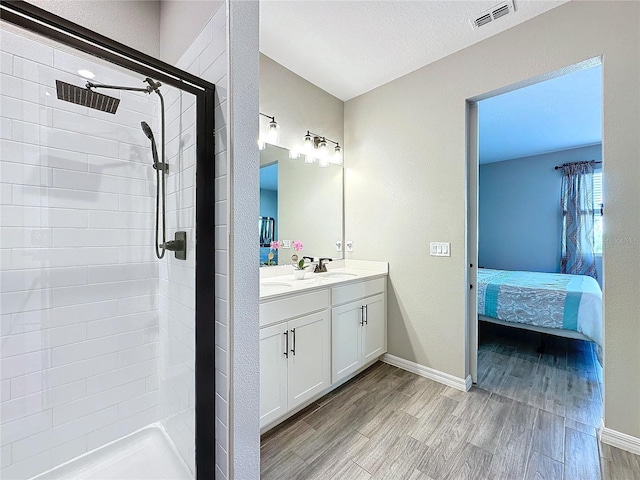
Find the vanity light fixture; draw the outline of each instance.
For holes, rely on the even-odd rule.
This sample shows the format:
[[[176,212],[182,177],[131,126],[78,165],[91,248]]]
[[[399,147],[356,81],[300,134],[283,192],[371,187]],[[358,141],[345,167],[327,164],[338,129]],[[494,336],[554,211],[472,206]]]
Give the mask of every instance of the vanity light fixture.
[[[342,165],[343,161],[342,148],[339,143],[320,135],[307,131],[304,140],[302,151],[305,156],[305,163],[313,163],[317,160],[320,167],[327,167],[331,164]],[[330,153],[328,143],[334,144],[333,154]]]
[[[259,112],[259,115],[268,118],[269,120],[267,132],[265,136],[261,135],[258,141],[259,149],[263,151],[266,147],[266,143],[274,145],[278,145],[280,138],[280,127],[276,121],[274,116],[270,116],[263,113]]]

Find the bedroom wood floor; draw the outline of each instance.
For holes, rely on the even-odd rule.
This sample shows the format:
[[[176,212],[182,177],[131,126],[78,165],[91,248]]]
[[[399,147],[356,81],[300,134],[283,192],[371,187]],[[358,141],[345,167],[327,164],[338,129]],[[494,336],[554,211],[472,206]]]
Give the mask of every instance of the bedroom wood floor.
[[[496,326],[481,327],[478,386],[465,393],[383,363],[378,363],[263,436],[261,443],[262,480],[359,479],[427,480],[452,479],[572,479],[640,480],[640,457],[597,443],[596,432],[601,413],[600,369],[591,346],[586,342],[547,337],[547,351],[541,355],[536,353],[540,335]]]

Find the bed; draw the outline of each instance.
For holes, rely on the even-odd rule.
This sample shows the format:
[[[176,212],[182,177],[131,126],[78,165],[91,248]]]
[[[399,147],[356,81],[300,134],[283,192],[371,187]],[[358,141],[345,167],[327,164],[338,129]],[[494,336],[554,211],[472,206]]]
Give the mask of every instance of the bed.
[[[602,346],[602,292],[596,280],[589,276],[533,272],[478,269],[478,316],[479,320],[565,337],[582,339],[594,342],[600,347]]]

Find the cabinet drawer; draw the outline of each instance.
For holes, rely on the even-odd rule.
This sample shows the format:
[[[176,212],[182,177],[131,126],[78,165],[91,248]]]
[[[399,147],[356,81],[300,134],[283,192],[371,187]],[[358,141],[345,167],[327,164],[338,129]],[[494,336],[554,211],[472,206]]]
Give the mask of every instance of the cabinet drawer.
[[[260,327],[267,326],[285,320],[328,308],[329,304],[329,291],[327,289],[319,291],[298,295],[261,303],[259,309]]]
[[[386,277],[332,288],[332,297],[331,301],[333,306],[338,305],[357,300],[376,294],[384,292],[386,281]]]

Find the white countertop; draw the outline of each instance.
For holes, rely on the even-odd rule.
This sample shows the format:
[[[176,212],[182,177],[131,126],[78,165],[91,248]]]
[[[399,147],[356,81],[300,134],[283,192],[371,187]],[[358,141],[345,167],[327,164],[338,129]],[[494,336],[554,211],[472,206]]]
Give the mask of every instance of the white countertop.
[[[327,273],[307,273],[303,280],[295,280],[291,265],[264,267],[260,268],[260,301],[269,300],[278,297],[305,292],[337,285],[351,283],[381,277],[388,275],[388,263],[382,262],[355,260],[339,260],[327,263]]]

